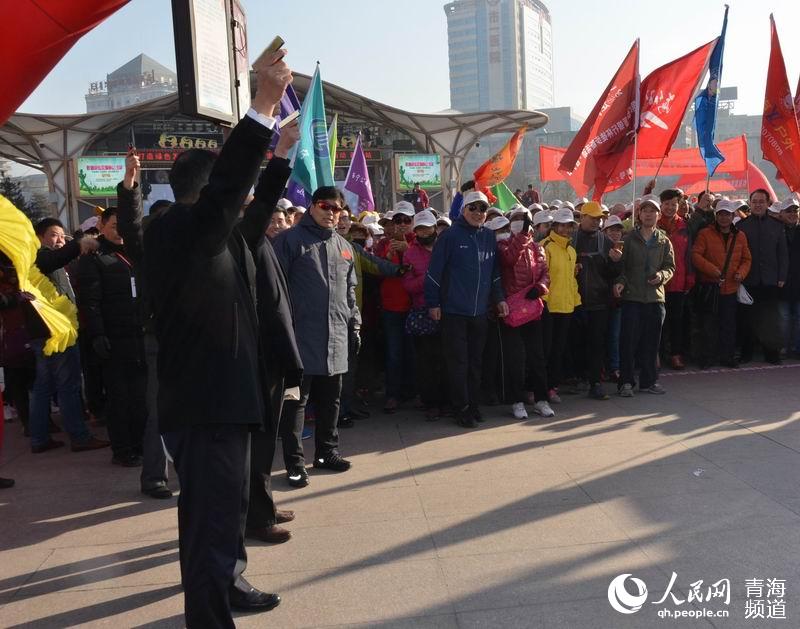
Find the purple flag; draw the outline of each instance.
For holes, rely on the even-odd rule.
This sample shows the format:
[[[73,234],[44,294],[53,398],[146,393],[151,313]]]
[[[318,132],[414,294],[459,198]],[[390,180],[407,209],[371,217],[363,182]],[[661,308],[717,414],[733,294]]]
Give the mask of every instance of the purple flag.
[[[344,187],[347,190],[358,196],[358,207],[356,212],[356,216],[363,212],[374,210],[374,201],[366,161],[361,142],[361,135],[359,134],[356,145],[348,171]]]
[[[288,183],[285,197],[290,200],[294,206],[301,206],[308,209],[310,205],[310,198],[306,193],[301,184],[295,181],[291,180]]]
[[[274,151],[280,136],[280,130],[278,124],[282,119],[295,111],[300,110],[301,106],[298,98],[291,84],[288,85],[280,102],[280,112],[274,115],[276,122],[273,136],[268,150]]]

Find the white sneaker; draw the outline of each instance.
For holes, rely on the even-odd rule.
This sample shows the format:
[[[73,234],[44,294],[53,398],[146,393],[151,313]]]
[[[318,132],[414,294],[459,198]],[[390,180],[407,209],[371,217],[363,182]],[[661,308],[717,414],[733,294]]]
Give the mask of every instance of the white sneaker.
[[[527,419],[528,415],[523,402],[517,402],[512,405],[512,412],[515,419]]]
[[[632,385],[626,382],[621,388],[618,393],[620,397],[630,398],[634,397],[634,393]]]
[[[553,417],[555,414],[547,401],[541,400],[543,401],[536,402],[533,409],[535,413],[543,417]]]

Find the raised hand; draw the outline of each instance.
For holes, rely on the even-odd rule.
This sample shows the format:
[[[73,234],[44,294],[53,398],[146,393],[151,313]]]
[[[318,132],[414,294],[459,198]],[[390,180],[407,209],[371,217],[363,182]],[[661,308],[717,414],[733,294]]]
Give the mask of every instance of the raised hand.
[[[296,144],[300,137],[300,131],[298,123],[299,119],[295,120],[280,130],[280,137],[276,146],[274,153],[276,157],[287,158],[290,149]]]
[[[126,168],[123,183],[124,187],[129,190],[133,189],[135,183],[139,176],[141,166],[139,157],[135,147],[131,147],[128,151],[125,162]]]
[[[284,60],[287,52],[284,48],[261,59],[253,68],[256,73],[257,87],[256,95],[252,102],[252,106],[257,112],[266,116],[272,116],[282,97],[287,87],[293,80],[292,72]]]

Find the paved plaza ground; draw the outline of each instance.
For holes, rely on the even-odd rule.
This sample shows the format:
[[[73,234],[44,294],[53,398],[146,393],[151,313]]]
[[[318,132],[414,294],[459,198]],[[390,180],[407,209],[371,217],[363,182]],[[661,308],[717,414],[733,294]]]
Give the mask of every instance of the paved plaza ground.
[[[513,421],[506,407],[486,408],[487,420],[477,431],[462,430],[447,420],[427,424],[420,413],[409,408],[389,417],[378,414],[342,432],[342,451],[355,465],[347,474],[311,473],[311,486],[291,491],[279,473],[273,482],[279,506],[296,510],[292,541],[282,545],[250,544],[247,576],[256,587],[281,593],[284,603],[268,614],[237,617],[237,627],[302,627],[357,626],[413,628],[529,627],[533,628],[702,627],[799,627],[800,617],[800,364],[776,368],[756,367],[737,371],[668,374],[661,379],[669,394],[597,402],[566,395],[554,418]],[[0,627],[178,627],[182,626],[175,502],[143,498],[138,492],[138,470],[111,467],[109,451],[73,454],[63,450],[33,456],[16,423],[6,424],[7,439],[0,476],[15,477],[18,486],[0,493]],[[622,615],[609,604],[609,582],[626,573],[646,584],[647,598],[639,612]],[[658,611],[698,612],[728,610],[729,618],[659,618]],[[730,579],[730,604],[717,597],[706,601],[710,584]],[[787,620],[745,619],[746,613],[780,614],[782,599]],[[692,584],[700,581],[701,602],[688,600]],[[764,579],[763,588],[746,591],[746,579]],[[621,596],[638,594],[635,583],[628,578]],[[673,572],[677,575],[670,595],[661,604]],[[777,582],[767,588],[767,579],[785,580],[783,598]]]

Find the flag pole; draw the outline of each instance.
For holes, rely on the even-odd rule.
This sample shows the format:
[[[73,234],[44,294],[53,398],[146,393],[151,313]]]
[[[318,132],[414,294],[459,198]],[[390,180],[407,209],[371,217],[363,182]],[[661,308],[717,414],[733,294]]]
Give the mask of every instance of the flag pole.
[[[634,115],[632,123],[632,131],[634,134],[634,140],[632,192],[632,207],[633,227],[636,223],[636,208],[635,204],[636,198],[637,155],[638,143],[638,131],[641,113],[640,110],[640,93],[641,79],[639,71],[639,55],[637,50],[635,76],[636,82],[635,105]],[[636,40],[637,48],[639,43],[638,36]]]
[[[653,180],[656,181],[658,176],[660,172],[660,170],[665,160],[667,155],[665,154],[662,158],[660,162],[654,177]]]

